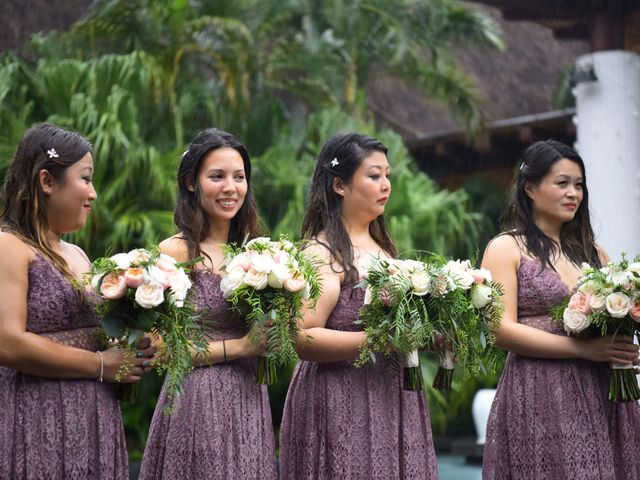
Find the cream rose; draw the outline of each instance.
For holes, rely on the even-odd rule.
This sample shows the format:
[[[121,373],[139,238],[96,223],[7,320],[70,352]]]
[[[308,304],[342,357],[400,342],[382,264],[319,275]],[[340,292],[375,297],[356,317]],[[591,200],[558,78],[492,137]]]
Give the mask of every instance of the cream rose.
[[[125,280],[127,286],[131,288],[136,288],[141,285],[145,282],[145,273],[144,268],[134,267],[128,269],[124,272],[124,276]]]
[[[568,308],[563,312],[563,320],[564,328],[567,333],[578,333],[586,329],[590,324],[587,316],[577,311],[572,310]]]
[[[300,291],[304,289],[306,282],[305,278],[298,272],[294,272],[292,276],[288,278],[283,281],[283,287],[287,290],[292,292],[296,292]]]
[[[484,307],[491,301],[492,295],[492,290],[490,286],[481,284],[475,284],[471,291],[471,300],[473,304],[476,308],[480,309]]]
[[[134,249],[127,254],[132,264],[138,264],[150,260],[150,255],[146,250],[142,249]]]
[[[598,285],[595,281],[591,280],[589,280],[582,283],[579,287],[579,291],[585,294],[589,294],[591,295],[595,294],[598,290]]]
[[[482,268],[477,269],[472,269],[468,272],[473,276],[475,284],[481,284],[486,282],[488,283],[492,282],[492,276],[489,270]]]
[[[223,293],[224,298],[226,298],[237,288],[242,284],[245,276],[245,271],[241,266],[237,266],[237,267],[233,269],[228,271],[223,277],[220,282],[220,287]]]
[[[599,294],[595,294],[590,297],[589,302],[590,309],[594,312],[603,312],[606,308],[606,303],[605,305],[606,297]]]
[[[611,271],[607,276],[607,282],[611,284],[615,287],[619,287],[629,283],[631,278],[629,271]]]
[[[264,289],[267,285],[268,278],[268,274],[264,272],[255,270],[254,268],[250,268],[248,272],[246,272],[244,279],[244,283],[258,290]]]
[[[429,291],[431,284],[431,279],[428,273],[424,271],[417,271],[410,276],[411,284],[413,288],[413,292],[415,295],[422,296],[426,295]]]
[[[162,284],[151,281],[138,287],[135,293],[135,302],[143,308],[149,309],[160,305],[164,300],[164,288]]]
[[[165,290],[169,285],[169,278],[170,276],[168,272],[154,265],[148,267],[148,274],[151,281],[161,284]]]
[[[192,285],[192,283],[189,277],[181,267],[169,276],[169,287],[171,291],[171,299],[177,307],[183,307],[186,296]]]
[[[107,275],[103,278],[102,283],[100,287],[100,292],[103,297],[110,300],[113,300],[121,298],[125,295],[127,288],[126,282],[124,276],[113,273]]]
[[[279,289],[283,287],[283,282],[291,277],[291,273],[289,269],[286,264],[275,263],[268,276],[267,284],[273,288]]]
[[[605,305],[608,312],[612,317],[617,318],[624,318],[628,313],[631,307],[631,303],[630,298],[625,294],[620,292],[616,292],[611,294],[606,297]]]

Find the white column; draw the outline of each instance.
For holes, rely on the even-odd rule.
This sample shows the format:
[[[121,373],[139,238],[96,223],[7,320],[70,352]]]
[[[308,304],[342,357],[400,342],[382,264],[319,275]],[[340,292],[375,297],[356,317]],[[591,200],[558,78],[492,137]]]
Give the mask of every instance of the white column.
[[[592,64],[597,80],[578,83],[573,91],[576,98],[576,115],[577,139],[576,148],[585,162],[587,181],[589,189],[592,220],[597,242],[603,246],[614,261],[619,260],[621,252],[626,252],[630,259],[640,252],[640,55],[627,51],[602,51],[579,57],[575,65],[579,69]]]

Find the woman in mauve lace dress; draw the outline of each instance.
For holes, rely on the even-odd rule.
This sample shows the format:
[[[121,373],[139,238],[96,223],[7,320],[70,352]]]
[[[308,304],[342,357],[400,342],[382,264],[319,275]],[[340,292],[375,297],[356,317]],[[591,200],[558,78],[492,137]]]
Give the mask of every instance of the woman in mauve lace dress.
[[[304,314],[304,332],[299,342],[299,353],[302,360],[296,368],[287,396],[280,435],[281,457],[281,479],[286,480],[325,479],[329,480],[386,479],[436,479],[437,470],[425,393],[403,389],[402,362],[385,362],[381,359],[374,365],[357,368],[352,365],[366,337],[360,326],[354,324],[364,300],[364,289],[355,286],[374,258],[394,257],[396,250],[382,216],[391,191],[386,147],[377,140],[357,133],[337,134],[326,142],[318,157],[302,231],[309,242],[308,250],[321,258],[322,295],[315,309]]]
[[[125,358],[119,349],[99,350],[96,334],[97,320],[91,294],[78,288],[76,283],[89,268],[89,261],[81,248],[61,240],[61,235],[79,230],[84,226],[96,195],[92,184],[93,166],[91,143],[77,133],[43,123],[27,131],[21,140],[5,178],[1,199],[3,207],[0,219],[0,478],[16,480],[37,479],[67,480],[96,479],[128,479],[127,456],[121,414],[112,383]],[[137,382],[155,349],[150,347],[140,352],[120,382]]]
[[[261,224],[250,185],[251,165],[248,153],[235,136],[212,127],[199,133],[183,155],[178,172],[178,196],[173,218],[180,233],[160,243],[161,250],[182,262],[202,256],[204,260],[195,266],[193,302],[201,314],[200,321],[209,341],[207,355],[194,357],[195,370],[188,375],[183,386],[184,392],[171,416],[163,413],[166,402],[166,385],[161,392],[151,426],[140,473],[140,480],[181,479],[243,479],[268,480],[276,478],[273,429],[266,385],[255,384],[256,355],[264,349],[264,341],[256,343],[250,336],[245,320],[232,313],[220,290],[220,268],[224,258],[220,245],[257,237],[261,232]]]
[[[549,319],[549,308],[559,303],[573,291],[580,276],[582,262],[599,266],[608,261],[606,253],[595,244],[589,217],[588,194],[583,161],[575,150],[557,141],[536,142],[524,152],[522,164],[517,174],[506,219],[509,230],[497,237],[487,247],[482,263],[504,287],[506,309],[496,336],[496,344],[509,352],[489,418],[483,465],[483,479],[488,480],[517,479],[526,480],[630,480],[640,478],[640,459],[636,452],[640,439],[640,413],[637,402],[617,403],[608,401],[608,363],[629,364],[637,360],[638,348],[628,336],[610,336],[584,340],[568,337],[560,326]]]

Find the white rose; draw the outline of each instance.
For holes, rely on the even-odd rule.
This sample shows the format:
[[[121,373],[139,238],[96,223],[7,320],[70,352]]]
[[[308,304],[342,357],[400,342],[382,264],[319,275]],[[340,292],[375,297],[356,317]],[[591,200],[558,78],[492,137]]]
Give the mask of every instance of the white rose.
[[[568,307],[563,314],[563,322],[566,333],[578,333],[586,329],[590,324],[587,316],[577,311],[571,310]]]
[[[619,287],[623,285],[628,284],[630,280],[630,276],[629,272],[625,271],[611,271],[607,276],[607,282],[611,284],[615,287]]]
[[[271,246],[273,242],[272,243],[269,237],[257,237],[247,242],[245,247],[248,249],[252,246],[256,244],[259,244],[265,246]]]
[[[453,290],[457,287],[466,290],[468,290],[474,282],[474,277],[469,271],[470,265],[468,260],[463,261],[457,260],[447,262],[443,268],[443,270],[448,276],[450,290]]]
[[[229,270],[223,277],[220,282],[220,287],[223,293],[224,298],[226,298],[237,288],[242,284],[245,276],[245,271],[240,265],[232,270]]]
[[[480,309],[484,307],[491,301],[492,295],[492,290],[490,286],[482,284],[476,284],[471,291],[471,299],[473,304],[476,308]]]
[[[603,312],[606,308],[606,303],[605,305],[606,297],[599,294],[593,294],[589,300],[589,306],[593,312]]]
[[[191,288],[192,284],[188,275],[180,268],[169,277],[169,286],[172,292],[171,299],[177,307],[183,307],[185,299],[189,289]]]
[[[591,280],[586,281],[580,285],[578,290],[582,292],[583,293],[593,295],[598,291],[598,285],[595,281]]]
[[[164,300],[164,288],[162,284],[151,281],[140,286],[136,289],[135,298],[136,303],[142,307],[149,309],[160,305]]]
[[[623,293],[619,292],[610,294],[606,298],[605,304],[608,312],[612,317],[617,318],[624,318],[628,313],[631,306],[631,302],[629,297]]]
[[[634,262],[628,265],[627,271],[630,272],[630,279],[636,283],[640,283],[640,262]]]
[[[251,267],[248,272],[246,272],[244,279],[244,283],[258,290],[264,289],[267,285],[268,277],[268,273],[258,271]]]
[[[169,285],[169,277],[168,272],[154,265],[147,267],[148,274],[151,281],[160,284],[166,289]]]
[[[417,271],[411,275],[410,278],[413,289],[413,293],[419,296],[423,296],[428,293],[431,285],[431,279],[428,273],[424,271]]]
[[[119,253],[112,256],[110,260],[114,261],[119,269],[124,270],[128,269],[131,265],[132,259],[130,255],[126,253]]]
[[[283,287],[283,282],[291,277],[291,273],[289,269],[286,264],[274,264],[268,276],[267,284],[273,288],[279,289]]]
[[[270,255],[266,253],[261,253],[263,254],[255,255],[251,260],[251,269],[257,272],[268,274],[272,269],[274,265],[273,259]]]

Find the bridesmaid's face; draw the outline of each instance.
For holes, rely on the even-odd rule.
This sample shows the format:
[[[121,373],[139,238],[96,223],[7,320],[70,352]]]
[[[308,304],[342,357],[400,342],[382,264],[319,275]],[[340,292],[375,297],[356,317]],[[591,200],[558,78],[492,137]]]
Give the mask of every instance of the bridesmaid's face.
[[[366,221],[372,221],[384,213],[385,206],[391,193],[390,170],[386,154],[375,151],[364,158],[348,185],[337,182],[334,188],[337,194],[343,198],[342,205],[342,211],[345,217],[355,216],[366,217]]]
[[[212,151],[206,156],[201,165],[197,180],[199,187],[202,207],[209,217],[215,220],[231,220],[240,209],[245,199],[248,188],[242,157],[234,148],[223,147]]]
[[[84,157],[65,169],[63,178],[59,181],[49,175],[45,169],[40,172],[41,187],[46,197],[46,212],[48,224],[51,230],[57,234],[62,234],[77,231],[85,225],[91,209],[91,204],[97,197],[92,181],[93,173],[93,161],[91,153],[87,153]]]
[[[535,216],[549,222],[558,223],[564,223],[573,220],[583,198],[583,177],[582,172],[578,164],[570,160],[563,158],[553,164],[548,174],[536,185],[529,184],[525,188],[527,195],[532,199]]]

